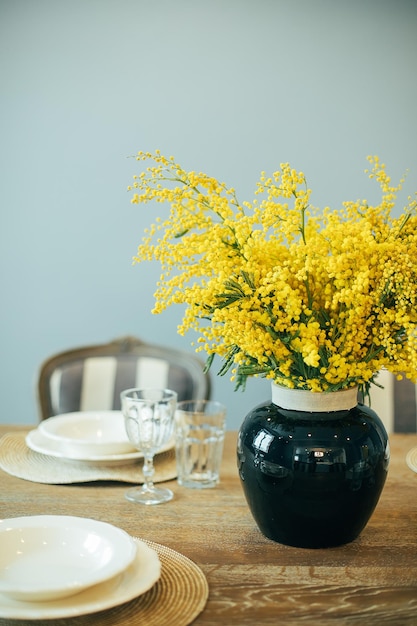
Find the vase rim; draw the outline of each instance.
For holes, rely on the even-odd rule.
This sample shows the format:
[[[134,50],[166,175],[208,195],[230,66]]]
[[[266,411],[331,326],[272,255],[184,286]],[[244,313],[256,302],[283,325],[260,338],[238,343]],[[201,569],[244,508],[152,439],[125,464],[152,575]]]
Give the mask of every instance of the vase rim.
[[[308,390],[293,389],[279,385],[272,381],[272,403],[284,409],[308,412],[327,412],[353,409],[358,404],[358,387],[335,391],[327,392],[315,392]]]

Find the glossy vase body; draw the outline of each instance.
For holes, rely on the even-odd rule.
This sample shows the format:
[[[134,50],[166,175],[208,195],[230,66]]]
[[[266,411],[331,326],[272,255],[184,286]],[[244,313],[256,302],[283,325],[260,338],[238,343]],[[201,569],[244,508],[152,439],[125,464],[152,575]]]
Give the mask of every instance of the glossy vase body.
[[[263,403],[248,414],[239,432],[237,453],[240,478],[249,507],[260,530],[266,537],[286,545],[309,548],[322,548],[345,544],[357,538],[367,523],[377,504],[386,479],[389,461],[389,448],[387,432],[377,414],[365,405],[357,404],[352,408],[328,411],[284,409],[273,403]]]

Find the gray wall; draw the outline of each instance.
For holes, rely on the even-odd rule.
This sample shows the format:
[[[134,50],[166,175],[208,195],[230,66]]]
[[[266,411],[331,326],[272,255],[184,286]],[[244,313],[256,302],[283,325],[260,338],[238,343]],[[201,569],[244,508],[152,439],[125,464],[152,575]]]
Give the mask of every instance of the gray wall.
[[[297,0],[28,0],[0,0],[1,115],[0,120],[1,226],[0,423],[36,423],[35,379],[38,366],[49,354],[87,343],[101,342],[127,334],[188,349],[194,337],[182,338],[175,333],[182,312],[173,309],[160,317],[150,314],[158,268],[130,265],[144,228],[153,220],[152,208],[132,206],[126,188],[136,170],[136,162],[128,157],[141,149],[173,154],[185,168],[205,171],[236,187],[240,198],[251,199],[260,170],[275,170],[283,160],[306,172],[315,204],[339,206],[344,199],[377,198],[377,189],[364,175],[367,154],[379,154],[396,180],[409,167],[407,192],[417,189],[416,71],[417,51],[417,2],[413,0]],[[234,392],[230,380],[214,377],[214,396],[228,405],[228,428],[237,428],[248,409],[270,396],[268,382],[252,379],[245,394]]]

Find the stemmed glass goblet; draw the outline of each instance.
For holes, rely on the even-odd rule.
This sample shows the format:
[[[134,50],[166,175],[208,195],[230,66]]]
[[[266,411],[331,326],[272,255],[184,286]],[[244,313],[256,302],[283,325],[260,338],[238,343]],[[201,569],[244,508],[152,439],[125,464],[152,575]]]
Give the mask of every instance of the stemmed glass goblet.
[[[145,483],[140,487],[135,487],[128,490],[125,495],[128,500],[144,504],[156,504],[172,500],[173,492],[167,488],[155,487],[153,482],[154,472],[154,456],[163,446],[169,442],[173,434],[175,413],[177,398],[177,393],[168,389],[151,388],[147,389],[133,388],[121,392],[121,406],[125,421],[126,432],[130,441],[144,456],[143,474]]]

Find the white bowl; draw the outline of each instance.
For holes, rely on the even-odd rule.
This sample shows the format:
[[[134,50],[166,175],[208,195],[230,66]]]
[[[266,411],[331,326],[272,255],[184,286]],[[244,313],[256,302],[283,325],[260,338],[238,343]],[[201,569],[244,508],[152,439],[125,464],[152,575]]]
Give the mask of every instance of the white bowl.
[[[64,454],[71,458],[84,458],[88,456],[99,456],[129,453],[136,450],[127,437],[123,414],[119,411],[95,411],[93,412],[77,412],[64,414],[41,421],[38,428],[43,435],[56,443]]]
[[[134,540],[124,531],[106,523],[80,517],[40,515],[0,520],[0,592],[18,600],[31,601],[40,601],[56,599],[72,595],[86,588],[109,579],[123,571],[134,561],[137,549]]]

